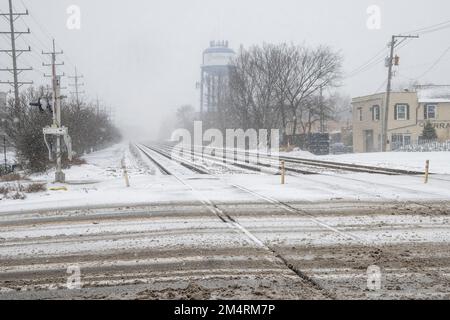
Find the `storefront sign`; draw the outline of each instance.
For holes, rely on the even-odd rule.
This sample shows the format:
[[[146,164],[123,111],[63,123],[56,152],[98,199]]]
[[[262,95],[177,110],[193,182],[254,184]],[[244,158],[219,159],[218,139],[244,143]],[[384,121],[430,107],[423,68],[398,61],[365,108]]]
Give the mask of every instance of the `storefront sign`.
[[[432,122],[433,127],[436,129],[449,129],[450,127],[450,122]],[[420,127],[424,127],[426,122],[422,122],[418,125],[420,125]]]

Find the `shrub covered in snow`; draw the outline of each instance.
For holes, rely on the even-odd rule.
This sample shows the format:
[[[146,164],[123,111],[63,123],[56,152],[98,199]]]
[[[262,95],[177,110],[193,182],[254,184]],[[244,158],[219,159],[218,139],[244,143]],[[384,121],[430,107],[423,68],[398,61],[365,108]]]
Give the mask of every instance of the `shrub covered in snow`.
[[[20,106],[17,108],[11,99],[8,103],[6,110],[5,130],[11,142],[15,148],[18,161],[23,168],[31,172],[41,172],[46,170],[52,165],[48,158],[48,151],[43,138],[42,128],[52,124],[52,114],[46,110],[39,110],[39,108],[30,106],[30,102],[39,100],[38,98],[44,96],[44,88],[37,89],[32,87],[21,94],[20,102]],[[64,126],[68,127],[72,142],[73,151],[80,155],[109,145],[116,142],[120,139],[120,134],[110,121],[107,114],[98,111],[90,104],[83,102],[79,104],[73,100],[66,101],[65,98],[62,102],[62,122]],[[56,144],[55,138],[49,138],[49,144],[54,147]]]
[[[410,152],[437,152],[450,151],[450,141],[443,142],[431,141],[423,141],[421,142],[416,144],[406,145],[401,147],[397,150],[395,151]]]

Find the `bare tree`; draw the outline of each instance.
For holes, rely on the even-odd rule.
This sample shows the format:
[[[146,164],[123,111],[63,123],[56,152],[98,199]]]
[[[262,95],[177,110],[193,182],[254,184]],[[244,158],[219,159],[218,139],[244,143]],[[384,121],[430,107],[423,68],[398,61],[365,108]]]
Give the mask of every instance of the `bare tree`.
[[[338,92],[333,92],[325,99],[324,103],[326,107],[326,115],[325,115],[328,120],[340,121],[351,120],[352,114],[351,97],[347,95],[344,95]]]
[[[320,104],[315,103],[313,96],[320,91],[332,86],[336,86],[341,74],[341,58],[339,54],[332,51],[329,47],[320,46],[314,49],[297,47],[296,53],[293,58],[293,69],[290,73],[286,91],[286,101],[293,125],[293,136],[297,133],[298,122],[307,119],[307,126],[311,129],[311,122],[317,113],[317,109]]]
[[[278,46],[265,44],[261,47],[255,46],[247,50],[242,50],[234,60],[232,66],[232,70],[230,78],[230,101],[234,115],[238,116],[241,127],[245,128],[264,129],[278,128],[280,120],[280,107],[281,107],[278,88],[281,77],[283,52],[285,46]]]
[[[230,92],[229,97],[229,102],[228,106],[229,112],[227,113],[228,123],[232,124],[232,127],[240,127],[246,129],[251,127],[250,111],[255,105],[254,99],[255,85],[253,72],[252,68],[253,64],[250,52],[243,50],[241,50],[233,62],[231,67],[229,83]]]
[[[44,142],[42,128],[52,124],[52,115],[46,110],[41,110],[36,107],[30,107],[30,102],[35,102],[40,97],[44,96],[44,89],[32,87],[20,94],[20,104],[16,107],[12,100],[10,100],[6,109],[6,113],[5,130],[16,151],[17,157],[20,163],[24,168],[34,172],[43,171],[50,167],[47,148]],[[91,150],[100,148],[117,141],[121,138],[118,131],[110,121],[107,115],[100,112],[96,112],[93,106],[83,102],[80,107],[74,100],[62,102],[62,122],[67,127],[72,138],[73,150],[79,155]],[[49,137],[50,144],[54,146],[54,141]]]
[[[289,124],[293,127],[292,134],[296,134],[299,123],[304,132],[310,132],[313,125],[317,120],[319,109],[324,106],[317,102],[317,93],[321,90],[336,86],[340,77],[341,61],[341,55],[322,45],[314,49],[284,44],[276,45],[266,44],[262,46],[254,46],[247,50],[241,50],[233,62],[230,76],[229,93],[229,108],[226,113],[229,122],[244,128],[266,129],[279,128],[285,133]]]
[[[177,122],[177,126],[188,130],[191,132],[193,131],[193,127],[194,123],[196,117],[195,110],[191,105],[183,105],[177,109],[176,116]]]

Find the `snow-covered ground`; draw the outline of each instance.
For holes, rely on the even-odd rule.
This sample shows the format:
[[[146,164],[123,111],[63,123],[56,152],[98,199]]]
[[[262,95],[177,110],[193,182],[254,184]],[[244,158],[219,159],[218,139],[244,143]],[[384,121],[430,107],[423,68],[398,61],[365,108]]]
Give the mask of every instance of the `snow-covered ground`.
[[[48,192],[27,195],[25,200],[0,200],[0,257],[5,262],[0,268],[0,298],[126,298],[184,298],[184,284],[190,290],[204,294],[206,298],[321,298],[324,292],[336,292],[336,298],[448,298],[448,280],[449,202],[433,202],[450,199],[450,175],[433,176],[426,186],[421,176],[390,176],[360,173],[326,173],[315,175],[286,176],[286,185],[280,185],[280,176],[268,174],[229,173],[213,175],[199,175],[179,168],[167,158],[154,156],[181,177],[162,175],[151,161],[130,150],[128,144],[121,144],[85,156],[86,164],[65,170],[68,183],[59,190],[52,190],[53,172],[30,177],[35,181],[47,181]],[[373,297],[367,289],[367,267],[375,264],[383,270],[383,289]],[[83,290],[67,290],[66,271],[75,266],[82,272]],[[131,185],[126,188],[121,165],[123,158],[126,163]],[[320,290],[291,270],[293,266],[320,286]],[[286,205],[273,200],[291,202]]]
[[[7,151],[6,154],[6,158],[7,164],[11,165],[16,163],[16,156],[14,152],[12,151]],[[0,164],[4,164],[4,156],[3,148],[1,151]]]
[[[414,170],[415,171],[424,171],[426,160],[430,160],[430,172],[440,174],[450,174],[450,152],[390,152],[382,153],[378,152],[374,153],[345,154],[341,155],[337,155],[315,156],[308,152],[300,151],[287,152],[281,154],[292,157],[309,158],[346,163],[379,166],[388,168]]]
[[[446,176],[432,177],[426,186],[423,182],[423,176],[389,176],[360,173],[344,174],[329,174],[298,176],[287,176],[287,185],[280,185],[280,176],[261,174],[227,174],[214,176],[193,174],[184,178],[190,186],[183,184],[174,177],[161,175],[151,162],[136,158],[131,152],[128,144],[119,144],[107,149],[84,156],[87,164],[65,170],[67,182],[62,190],[51,190],[61,185],[51,183],[54,175],[53,171],[40,175],[31,176],[34,181],[47,182],[48,191],[34,194],[28,194],[25,200],[4,199],[0,201],[0,213],[35,210],[121,206],[145,204],[166,203],[198,202],[198,194],[207,199],[226,203],[239,201],[252,202],[262,201],[253,193],[244,191],[241,187],[278,200],[297,202],[326,201],[403,201],[410,200],[437,201],[450,199],[450,177]],[[390,154],[367,154],[321,157],[341,161],[354,161],[359,158],[362,163],[371,158],[371,164],[396,164],[400,167],[415,168],[424,158],[431,159],[432,169],[440,163],[441,168],[445,168],[445,159],[438,158],[447,156],[450,164],[449,153],[433,154],[434,158],[426,154],[398,153]],[[126,188],[121,163],[124,157],[132,187]],[[387,160],[382,161],[381,155]]]

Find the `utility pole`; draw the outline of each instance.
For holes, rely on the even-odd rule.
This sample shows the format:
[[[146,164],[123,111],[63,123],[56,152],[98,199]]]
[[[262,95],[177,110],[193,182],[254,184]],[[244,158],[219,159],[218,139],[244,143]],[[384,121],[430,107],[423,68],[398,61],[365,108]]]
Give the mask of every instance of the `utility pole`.
[[[323,88],[321,85],[320,88],[319,102],[320,110],[320,133],[324,133],[325,131],[325,118],[324,113],[323,96]]]
[[[97,117],[100,113],[100,104],[98,95],[97,93],[96,102],[96,109]]]
[[[394,59],[394,51],[397,44],[397,39],[403,39],[405,40],[409,38],[420,38],[416,35],[393,35],[389,44],[390,48],[390,55],[387,61],[388,65],[388,78],[387,83],[386,98],[384,112],[384,118],[382,122],[382,134],[381,138],[382,152],[387,151],[388,134],[388,130],[389,110],[391,90],[392,80],[393,75],[392,70]]]
[[[80,91],[79,88],[82,86],[84,86],[84,83],[79,83],[79,79],[84,78],[84,76],[82,75],[78,75],[76,66],[75,69],[75,75],[73,76],[69,76],[70,79],[74,79],[74,83],[68,85],[75,88],[75,91],[70,93],[75,95],[78,108],[80,107],[80,100],[79,95],[85,93],[84,91]]]
[[[7,53],[12,57],[13,67],[11,70],[10,68],[4,69],[0,69],[0,71],[7,71],[13,73],[13,82],[9,81],[0,81],[0,84],[8,84],[13,86],[15,99],[14,104],[16,108],[20,108],[19,91],[19,87],[26,84],[33,84],[33,82],[20,82],[18,79],[19,74],[25,71],[33,70],[30,68],[17,68],[17,59],[22,53],[31,51],[30,47],[24,50],[16,50],[16,41],[21,35],[30,33],[29,29],[24,32],[16,32],[15,29],[14,22],[21,16],[28,15],[28,10],[24,13],[17,13],[13,12],[12,0],[9,0],[9,13],[1,14],[0,15],[4,17],[9,21],[10,27],[10,31],[6,32],[0,32],[0,34],[6,34],[10,36],[11,42],[11,49],[5,50],[0,50],[0,52]]]
[[[52,66],[52,75],[50,76],[44,75],[47,77],[52,77],[52,89],[53,107],[52,105],[53,113],[53,123],[52,127],[58,129],[62,127],[61,122],[61,96],[60,91],[61,87],[60,85],[61,75],[58,75],[56,71],[56,67],[60,65],[64,65],[64,63],[56,63],[56,56],[63,53],[62,51],[56,52],[55,40],[53,38],[53,50],[50,52],[42,52],[42,54],[51,55],[51,64],[47,64],[43,63],[43,66]],[[56,135],[56,158],[57,166],[55,176],[55,182],[65,183],[65,176],[62,171],[61,154],[61,135]]]
[[[4,171],[6,174],[7,170],[7,161],[6,144],[6,133],[3,137],[3,143],[4,159],[4,163],[5,171]]]
[[[115,121],[115,110],[111,107],[109,107],[108,110],[108,118],[110,122],[114,123]]]

